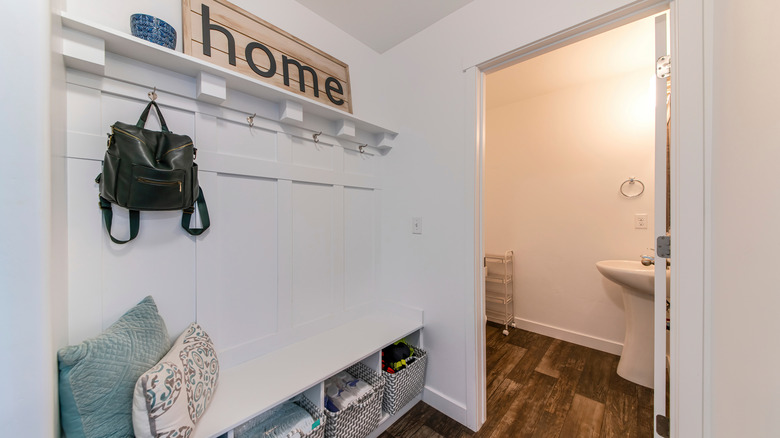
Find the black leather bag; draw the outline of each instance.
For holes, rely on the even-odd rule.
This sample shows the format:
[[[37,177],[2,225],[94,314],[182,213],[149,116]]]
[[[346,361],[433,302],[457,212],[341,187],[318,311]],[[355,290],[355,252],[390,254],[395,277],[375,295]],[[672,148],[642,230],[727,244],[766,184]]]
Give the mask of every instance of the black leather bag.
[[[113,242],[123,244],[132,240],[138,235],[140,218],[139,211],[183,210],[181,226],[192,235],[200,235],[209,227],[210,223],[204,195],[198,184],[197,165],[194,161],[196,150],[190,137],[171,133],[156,102],[150,101],[135,126],[117,121],[113,124],[104,159],[102,172],[96,179],[100,187],[99,201],[107,231]],[[111,235],[112,213],[112,203],[130,209],[130,239],[118,240]],[[156,109],[162,131],[143,129],[152,106]],[[196,202],[203,228],[190,228],[190,220]]]

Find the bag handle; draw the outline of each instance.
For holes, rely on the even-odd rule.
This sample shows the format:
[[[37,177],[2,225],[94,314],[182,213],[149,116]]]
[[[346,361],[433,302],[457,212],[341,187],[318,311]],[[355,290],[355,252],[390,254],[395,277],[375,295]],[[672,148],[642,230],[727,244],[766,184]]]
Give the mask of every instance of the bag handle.
[[[199,193],[196,201],[200,219],[203,228],[190,228],[191,217],[194,212],[194,204],[193,206],[183,210],[181,225],[183,229],[191,235],[197,236],[200,235],[209,228],[210,224],[208,210],[202,188],[199,187]]]
[[[111,233],[113,213],[112,210],[112,206],[110,202],[101,196],[99,196],[99,205],[102,212],[107,232],[112,241],[117,244],[124,244],[132,240],[137,237],[139,231],[140,217],[139,211],[135,210],[129,210],[130,234],[130,238],[127,240],[120,240],[115,238]]]
[[[129,210],[130,238],[126,240],[120,240],[114,237],[111,233],[113,215],[112,206],[110,202],[101,196],[99,196],[99,204],[104,220],[107,232],[112,241],[117,244],[125,244],[137,237],[140,227],[140,212],[137,210]],[[196,236],[200,235],[210,227],[210,220],[206,202],[203,194],[203,190],[199,188],[199,194],[196,202],[198,207],[199,215],[203,228],[190,228],[191,215],[194,213],[194,206],[183,211],[181,224],[182,228],[190,234]]]
[[[156,110],[161,126],[162,132],[170,132],[168,128],[164,118],[159,107],[155,101],[150,101],[143,112],[138,121],[136,125],[137,128],[144,128],[147,119],[150,111],[151,107],[154,106]]]

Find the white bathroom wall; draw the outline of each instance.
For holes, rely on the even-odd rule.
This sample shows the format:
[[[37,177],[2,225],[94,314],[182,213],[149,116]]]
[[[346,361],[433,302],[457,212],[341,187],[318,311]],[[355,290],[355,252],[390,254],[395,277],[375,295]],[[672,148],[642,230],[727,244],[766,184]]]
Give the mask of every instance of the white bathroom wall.
[[[706,4],[712,7],[712,44],[709,48],[712,62],[711,165],[711,218],[712,224],[710,321],[711,331],[707,348],[711,348],[707,363],[711,370],[711,392],[708,397],[711,409],[710,437],[719,438],[736,436],[771,437],[778,435],[777,419],[780,408],[780,375],[777,371],[780,355],[778,345],[780,297],[776,278],[780,232],[780,185],[776,184],[780,159],[780,113],[776,104],[780,99],[780,40],[775,20],[780,13],[780,3],[755,0],[737,2],[714,0]]]
[[[604,77],[487,110],[484,197],[485,253],[501,254],[510,249],[515,250],[515,314],[518,326],[617,354],[621,351],[624,332],[624,314],[620,287],[604,278],[595,268],[596,261],[611,259],[639,260],[639,254],[652,254],[654,174],[654,104],[651,87],[654,69],[650,56],[646,68],[630,73]],[[620,185],[632,175],[645,183],[645,191],[639,198],[624,198],[618,191]],[[647,214],[648,229],[635,229],[634,214]],[[518,77],[517,87],[533,87],[535,83],[523,81],[524,75]],[[503,92],[491,87],[491,76],[487,76],[487,94]],[[629,194],[636,188],[627,184],[625,188]]]

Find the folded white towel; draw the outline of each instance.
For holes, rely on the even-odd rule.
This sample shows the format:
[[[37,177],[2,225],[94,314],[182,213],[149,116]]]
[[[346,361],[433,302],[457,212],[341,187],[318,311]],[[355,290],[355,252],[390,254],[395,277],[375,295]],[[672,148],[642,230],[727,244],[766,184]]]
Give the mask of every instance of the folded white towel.
[[[325,388],[326,398],[328,398],[334,407],[340,411],[345,409],[361,397],[371,391],[372,387],[367,383],[354,377],[345,371],[343,371],[325,381]],[[328,404],[326,399],[326,406]]]
[[[312,431],[314,424],[314,420],[309,413],[293,402],[286,402],[256,417],[235,429],[234,434],[235,438],[297,438]]]

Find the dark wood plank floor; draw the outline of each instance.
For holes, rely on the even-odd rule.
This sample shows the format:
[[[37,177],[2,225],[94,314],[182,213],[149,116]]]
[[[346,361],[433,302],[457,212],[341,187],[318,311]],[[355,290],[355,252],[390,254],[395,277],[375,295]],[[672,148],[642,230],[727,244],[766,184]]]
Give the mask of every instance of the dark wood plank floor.
[[[653,436],[653,391],[623,379],[616,374],[618,356],[519,329],[512,329],[509,336],[502,336],[502,327],[490,323],[487,328],[487,421],[479,432],[475,433],[421,401],[379,437],[382,438],[408,438],[431,437],[460,438],[470,437],[485,438],[524,437],[535,438],[644,438]]]

